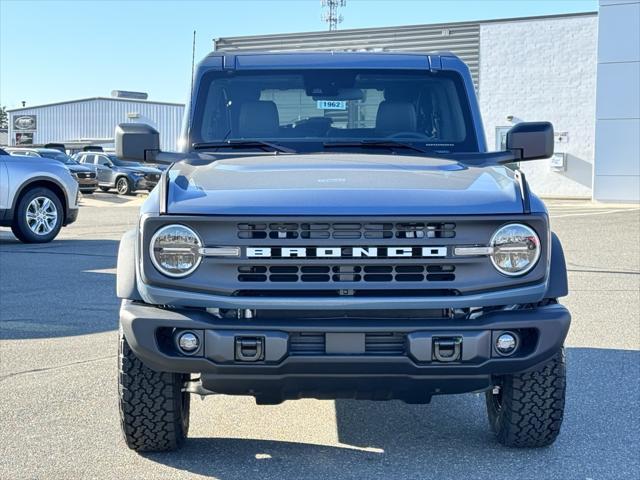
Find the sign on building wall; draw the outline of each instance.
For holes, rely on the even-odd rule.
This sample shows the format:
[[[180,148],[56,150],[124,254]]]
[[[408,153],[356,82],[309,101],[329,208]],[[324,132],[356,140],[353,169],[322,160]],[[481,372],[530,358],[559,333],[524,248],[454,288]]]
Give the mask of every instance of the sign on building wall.
[[[24,145],[33,145],[34,132],[15,132],[15,145],[19,146]]]
[[[37,115],[13,115],[13,122],[14,130],[19,131],[33,131],[37,130]]]
[[[15,138],[15,145],[32,145],[34,140],[34,134],[37,129],[37,115],[14,115],[12,118],[13,127]]]

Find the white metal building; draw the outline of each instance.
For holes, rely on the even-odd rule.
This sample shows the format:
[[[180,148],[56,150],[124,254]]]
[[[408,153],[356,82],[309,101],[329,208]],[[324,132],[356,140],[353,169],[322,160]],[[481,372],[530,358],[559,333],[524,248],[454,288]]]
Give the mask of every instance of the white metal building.
[[[95,97],[7,110],[9,115],[8,144],[13,145],[44,144],[52,142],[78,145],[87,144],[100,144],[112,147],[115,127],[118,123],[135,122],[149,123],[160,132],[160,145],[163,150],[173,151],[177,150],[177,144],[181,129],[184,110],[183,104],[110,97]]]
[[[440,24],[299,33],[248,37],[232,37],[215,39],[215,50],[235,52],[250,51],[319,50],[416,51],[420,52],[451,51],[467,63],[477,88],[488,145],[499,150],[506,131],[518,121],[550,120],[554,125],[556,134],[555,155],[552,160],[523,163],[521,167],[534,190],[544,196],[593,198],[604,201],[640,201],[639,77],[640,19],[640,0],[601,0],[600,12]]]

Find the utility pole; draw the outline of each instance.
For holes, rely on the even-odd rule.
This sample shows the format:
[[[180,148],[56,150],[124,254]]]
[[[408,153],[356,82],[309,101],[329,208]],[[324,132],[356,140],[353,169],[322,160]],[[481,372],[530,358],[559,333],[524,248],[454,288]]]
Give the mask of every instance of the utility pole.
[[[329,25],[329,30],[333,31],[337,30],[338,23],[342,23],[343,19],[342,15],[338,14],[338,8],[346,6],[346,0],[321,0],[321,6],[326,9],[322,14],[321,19]]]

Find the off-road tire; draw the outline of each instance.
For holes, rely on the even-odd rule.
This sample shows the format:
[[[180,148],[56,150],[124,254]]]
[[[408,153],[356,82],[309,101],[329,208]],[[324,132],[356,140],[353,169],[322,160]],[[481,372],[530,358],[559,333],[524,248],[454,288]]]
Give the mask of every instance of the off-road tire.
[[[486,400],[489,423],[499,443],[509,447],[523,447],[527,448],[548,446],[554,442],[560,431],[564,413],[566,382],[566,373],[564,348],[559,353],[537,370],[520,374],[503,376],[498,385],[500,393],[495,393],[491,390],[486,393]]]
[[[119,346],[119,400],[121,427],[127,446],[133,450],[143,452],[175,450],[181,446],[187,436],[189,425],[190,395],[182,390],[187,375],[155,371],[145,366],[133,352],[120,331]]]
[[[65,214],[62,203],[57,195],[49,189],[44,187],[37,187],[26,191],[21,196],[17,204],[11,229],[13,234],[23,243],[46,243],[52,241],[58,234],[62,226]],[[57,216],[55,223],[52,230],[45,234],[37,234],[30,229],[26,218],[27,209],[33,200],[40,197],[49,199],[55,205]]]

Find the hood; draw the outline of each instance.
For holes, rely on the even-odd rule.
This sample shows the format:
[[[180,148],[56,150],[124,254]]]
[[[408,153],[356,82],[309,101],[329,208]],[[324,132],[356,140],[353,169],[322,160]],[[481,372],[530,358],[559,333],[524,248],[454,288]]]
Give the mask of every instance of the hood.
[[[359,215],[518,214],[523,212],[522,200],[511,171],[504,167],[468,167],[455,161],[413,156],[383,155],[356,155],[331,153],[303,155],[265,155],[219,160],[205,165],[194,166],[182,161],[171,168],[167,207],[167,213],[174,214],[279,215]]]
[[[91,172],[95,171],[91,168],[82,165],[76,164],[64,164],[64,166],[70,170],[72,172],[78,173],[81,172],[88,173],[86,172]]]
[[[123,172],[139,172],[147,174],[161,174],[161,171],[157,169],[152,167],[142,166],[116,166],[117,170]]]

